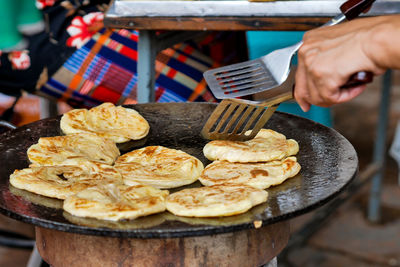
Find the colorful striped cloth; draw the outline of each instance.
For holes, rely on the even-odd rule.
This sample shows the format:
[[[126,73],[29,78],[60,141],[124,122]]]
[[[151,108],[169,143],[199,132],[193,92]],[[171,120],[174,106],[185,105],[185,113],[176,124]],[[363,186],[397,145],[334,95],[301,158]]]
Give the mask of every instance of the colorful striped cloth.
[[[136,103],[137,83],[137,47],[138,35],[137,31],[121,30],[112,30],[103,28],[81,47],[75,51],[72,55],[55,74],[51,76],[45,84],[41,86],[38,93],[65,101],[74,107],[91,107],[106,101],[116,104],[131,104]],[[216,101],[212,94],[208,90],[202,75],[204,71],[212,67],[216,67],[214,61],[200,52],[189,43],[182,43],[164,50],[157,55],[156,62],[156,70],[155,93],[157,102],[205,101],[212,102]]]

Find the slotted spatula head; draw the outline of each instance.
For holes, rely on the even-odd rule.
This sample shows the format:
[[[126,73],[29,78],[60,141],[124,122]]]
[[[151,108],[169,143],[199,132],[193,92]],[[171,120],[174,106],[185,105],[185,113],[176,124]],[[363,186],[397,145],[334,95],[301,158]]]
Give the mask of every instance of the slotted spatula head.
[[[201,133],[204,138],[214,140],[218,139],[242,141],[248,140],[254,138],[259,131],[267,122],[277,108],[280,102],[292,98],[292,92],[288,92],[271,101],[258,103],[251,101],[239,99],[224,99],[219,103],[203,127]]]
[[[216,98],[223,99],[232,98],[255,94],[261,92],[274,89],[282,84],[287,78],[289,74],[291,60],[301,43],[299,43],[292,46],[277,50],[272,52],[267,55],[260,58],[209,70],[204,73],[204,77],[210,89]]]

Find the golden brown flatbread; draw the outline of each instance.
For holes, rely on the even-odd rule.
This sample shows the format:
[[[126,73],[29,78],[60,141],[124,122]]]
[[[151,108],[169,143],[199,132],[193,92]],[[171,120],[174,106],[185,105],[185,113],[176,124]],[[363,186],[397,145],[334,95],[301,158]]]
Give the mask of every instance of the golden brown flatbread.
[[[196,158],[180,150],[171,149],[161,146],[149,146],[129,152],[119,157],[115,163],[115,167],[122,175],[125,183],[129,185],[133,182],[150,185],[162,189],[173,188],[193,183],[197,180],[204,168],[202,162]]]
[[[268,129],[261,129],[254,139],[242,142],[241,141],[215,140],[207,143],[203,149],[203,152],[206,158],[213,161],[216,160],[223,160],[231,162],[240,162],[244,163],[249,162],[265,162],[275,160],[279,160],[289,156],[297,154],[299,150],[299,145],[294,139],[288,139],[283,135],[275,131]]]
[[[89,188],[67,198],[64,202],[64,210],[75,216],[83,217],[87,217],[105,220],[117,221],[123,219],[134,219],[140,217],[165,211],[165,197],[169,194],[167,190],[160,190],[150,186],[142,185],[128,186],[119,184],[104,184]]]
[[[184,189],[168,196],[166,203],[167,210],[174,214],[179,216],[196,217],[207,217],[230,216],[243,213],[247,211],[251,208],[266,201],[269,194],[264,190],[241,184],[223,184],[213,186]]]
[[[32,167],[20,170],[15,170],[13,174],[10,175],[10,184],[17,188],[22,189],[41,195],[54,198],[64,199],[85,189],[101,183],[123,183],[121,174],[112,166],[93,161],[91,162],[83,160],[73,159],[74,162],[70,162],[71,165],[47,166]],[[77,161],[81,164],[76,165]]]
[[[163,214],[167,221],[178,221],[194,225],[207,225],[224,226],[228,226],[247,223],[252,222],[259,219],[259,215],[263,213],[268,206],[267,202],[255,206],[246,212],[239,214],[230,216],[218,217],[189,217],[177,216],[173,214],[168,212]]]
[[[292,156],[285,159],[263,163],[233,163],[226,161],[214,161],[206,167],[199,178],[200,182],[205,186],[209,186],[217,184],[231,183],[238,184],[244,184],[261,189],[265,189],[271,186],[282,184],[287,179],[294,176],[299,172],[301,167],[296,158]]]
[[[43,137],[39,139],[38,143],[33,145],[28,148],[27,153],[29,159],[33,164],[30,166],[53,165],[60,165],[66,160],[76,158],[85,158],[88,160],[98,161],[107,164],[113,164],[115,160],[120,154],[119,150],[113,141],[96,135],[91,133],[81,133],[79,134],[73,134],[65,136]]]
[[[137,140],[143,138],[148,134],[150,126],[146,120],[135,110],[131,108],[125,108],[121,106],[115,106],[111,103],[104,103],[89,110],[85,109],[75,109],[63,114],[60,124],[62,131],[67,134],[86,132],[94,133],[98,135],[112,140],[117,143],[122,143],[131,140]]]

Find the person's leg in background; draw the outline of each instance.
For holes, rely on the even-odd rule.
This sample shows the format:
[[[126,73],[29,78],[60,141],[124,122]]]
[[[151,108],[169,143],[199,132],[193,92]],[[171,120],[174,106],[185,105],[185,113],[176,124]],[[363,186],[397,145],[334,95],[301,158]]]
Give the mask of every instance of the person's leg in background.
[[[18,11],[16,20],[18,29],[22,34],[28,35],[32,35],[38,33],[44,29],[44,23],[41,12],[37,8],[35,4],[36,0],[18,0],[18,7]],[[13,1],[15,0],[10,0]]]
[[[275,50],[289,46],[301,40],[304,32],[300,31],[247,31],[247,41],[249,56],[250,60],[261,57]],[[277,110],[301,116],[331,127],[332,127],[333,122],[330,108],[325,108],[314,106],[311,107],[310,111],[306,113],[301,110],[298,104],[294,101],[281,103]],[[292,63],[297,64],[296,57]]]
[[[20,4],[20,0],[2,0],[0,3],[0,17],[2,18],[2,22],[0,24],[0,50],[5,51],[18,50],[26,48],[27,44],[22,35],[18,30],[17,18],[18,10]]]
[[[35,5],[35,0],[2,0],[0,3],[0,16],[2,19],[2,23],[0,23],[0,50],[6,52],[16,50],[22,50],[27,48],[28,44],[27,40],[24,37],[24,35],[32,35],[44,30],[44,24],[42,15]]]

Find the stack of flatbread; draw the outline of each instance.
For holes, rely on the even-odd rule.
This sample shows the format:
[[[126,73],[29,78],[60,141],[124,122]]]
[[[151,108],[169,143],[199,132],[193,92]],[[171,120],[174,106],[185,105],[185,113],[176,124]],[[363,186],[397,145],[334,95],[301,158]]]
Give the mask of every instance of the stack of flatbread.
[[[126,186],[122,174],[113,166],[116,160],[120,155],[120,151],[115,144],[145,137],[149,131],[149,124],[138,112],[132,109],[121,107],[116,107],[110,103],[106,103],[91,109],[76,109],[65,113],[62,117],[60,126],[65,136],[43,137],[35,144],[28,148],[27,154],[31,163],[29,168],[14,171],[10,178],[10,182],[14,187],[45,196],[64,200],[63,208],[68,212],[74,215],[92,217],[108,220],[133,219],[137,217],[164,211],[165,207],[165,198],[169,193],[163,190],[133,182]]]
[[[204,155],[210,160],[215,160],[205,168],[199,179],[202,184],[206,186],[229,183],[238,184],[244,184],[261,189],[265,189],[275,185],[279,185],[289,178],[293,177],[299,172],[301,167],[295,156],[299,150],[299,145],[294,139],[287,139],[284,135],[269,129],[261,129],[254,139],[248,141],[242,142],[219,140],[209,142],[203,149]]]
[[[113,221],[125,219],[133,219],[167,210],[178,216],[195,217],[213,217],[230,216],[243,213],[255,206],[267,201],[268,193],[264,189],[281,183],[285,180],[296,175],[301,170],[295,156],[299,149],[297,142],[271,130],[262,129],[254,139],[245,142],[213,141],[204,146],[204,155],[213,162],[205,168],[200,160],[182,151],[161,146],[147,146],[122,155],[115,144],[145,137],[149,131],[149,124],[137,111],[107,103],[91,109],[76,109],[66,113],[61,118],[60,126],[65,136],[43,137],[28,149],[27,154],[31,164],[28,168],[15,171],[10,177],[10,182],[14,187],[52,198],[63,199],[63,209],[70,215]],[[193,183],[198,180],[202,183],[203,187],[183,189],[171,194],[165,189],[176,188]]]
[[[203,149],[204,155],[213,162],[205,168],[199,178],[200,182],[206,187],[187,189],[172,194],[167,197],[167,210],[178,216],[203,217],[231,216],[245,212],[254,206],[267,201],[268,193],[263,189],[280,184],[287,179],[296,175],[300,170],[300,166],[295,156],[299,150],[298,143],[292,139],[287,139],[284,135],[268,129],[262,129],[254,139],[244,142],[240,142],[221,140],[211,141]]]

